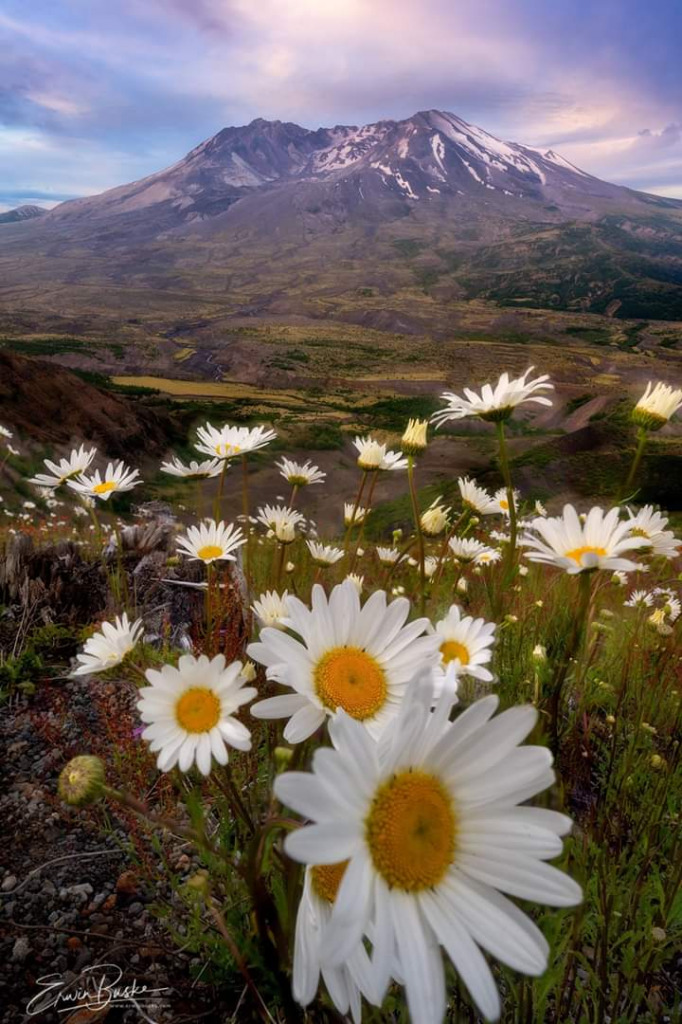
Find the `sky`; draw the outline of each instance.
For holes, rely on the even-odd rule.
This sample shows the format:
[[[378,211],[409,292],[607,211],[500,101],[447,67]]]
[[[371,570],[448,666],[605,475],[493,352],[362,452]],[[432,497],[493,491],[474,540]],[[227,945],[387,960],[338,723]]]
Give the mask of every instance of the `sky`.
[[[310,128],[405,118],[422,109],[446,109],[504,139],[557,150],[576,165],[604,179],[662,195],[682,197],[682,3],[678,0],[191,0],[0,0],[0,211],[25,203],[48,206],[67,198],[93,194],[160,170],[227,125],[244,124],[257,117],[292,121]]]

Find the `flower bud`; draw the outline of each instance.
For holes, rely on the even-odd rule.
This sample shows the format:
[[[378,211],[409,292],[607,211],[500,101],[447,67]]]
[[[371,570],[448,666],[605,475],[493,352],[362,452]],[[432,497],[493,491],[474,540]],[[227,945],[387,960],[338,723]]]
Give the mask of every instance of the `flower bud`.
[[[275,766],[278,773],[286,770],[291,761],[294,752],[290,747],[279,746],[274,749],[274,754]]]
[[[66,803],[72,806],[81,807],[94,802],[100,798],[104,791],[105,783],[105,770],[103,761],[98,757],[91,755],[80,755],[70,761],[60,773],[58,781],[58,795]]]
[[[545,645],[537,644],[533,649],[531,657],[536,663],[541,664],[547,661],[547,654]]]
[[[248,683],[252,682],[256,677],[256,669],[254,663],[248,659],[244,664],[244,665],[240,674],[244,680]]]

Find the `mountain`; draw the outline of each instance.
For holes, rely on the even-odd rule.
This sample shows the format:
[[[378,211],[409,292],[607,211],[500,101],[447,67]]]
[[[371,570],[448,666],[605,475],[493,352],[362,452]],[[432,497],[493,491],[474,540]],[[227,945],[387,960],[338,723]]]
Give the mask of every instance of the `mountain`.
[[[40,207],[33,205],[23,205],[0,214],[0,224],[11,223],[33,219],[45,215],[47,211]]]
[[[503,141],[449,113],[430,109],[405,120],[310,130],[291,123],[258,119],[246,126],[225,128],[165,171],[95,196],[63,203],[35,222],[3,226],[0,238],[0,298],[7,304],[47,302],[65,309],[113,308],[133,312],[205,308],[206,301],[240,312],[312,314],[371,294],[386,298],[416,288],[440,305],[456,299],[485,298],[504,304],[600,312],[625,317],[682,319],[682,201],[650,195],[604,182],[574,166],[557,153]]]

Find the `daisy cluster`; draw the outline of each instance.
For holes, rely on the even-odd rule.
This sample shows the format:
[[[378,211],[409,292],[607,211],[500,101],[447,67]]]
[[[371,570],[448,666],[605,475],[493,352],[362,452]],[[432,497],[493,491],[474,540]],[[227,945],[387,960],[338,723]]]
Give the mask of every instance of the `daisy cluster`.
[[[143,649],[144,622],[124,614],[101,624],[79,653],[73,675],[94,675],[127,664],[146,677],[136,699],[143,735],[161,772],[220,773],[235,752],[264,758],[276,733],[300,770],[280,772],[275,779],[270,811],[286,813],[289,832],[277,852],[304,866],[294,932],[292,980],[294,999],[307,1007],[322,985],[338,1011],[361,1021],[363,1001],[380,1008],[390,985],[403,986],[413,1022],[440,1024],[447,1012],[446,966],[449,960],[483,1017],[496,1020],[502,1009],[487,954],[525,975],[538,976],[548,967],[549,942],[518,900],[569,908],[582,900],[579,884],[552,864],[573,824],[566,815],[528,802],[554,785],[553,757],[546,747],[526,742],[539,719],[533,706],[510,707],[498,713],[496,644],[517,619],[496,597],[521,588],[529,572],[581,577],[580,585],[619,580],[628,614],[641,615],[663,636],[681,615],[680,600],[672,586],[628,589],[631,577],[678,558],[681,546],[665,515],[651,505],[594,507],[582,514],[570,504],[552,516],[540,502],[526,502],[504,474],[505,486],[494,492],[465,476],[425,505],[414,488],[414,466],[428,445],[428,421],[411,419],[396,451],[374,435],[353,440],[360,480],[357,493],[342,504],[343,538],[323,540],[296,503],[303,488],[324,486],[326,475],[318,466],[282,458],[276,466],[291,492],[248,511],[248,460],[277,437],[268,427],[200,425],[194,447],[201,459],[169,458],[160,469],[176,479],[214,481],[214,514],[179,528],[174,562],[193,561],[205,565],[203,582],[177,580],[206,594],[207,622],[227,580],[239,580],[250,635],[239,661],[197,646],[174,663],[141,670],[132,660]],[[531,377],[532,368],[516,380],[504,373],[496,384],[443,395],[447,405],[431,418],[437,427],[470,415],[494,424],[504,445],[504,424],[521,404],[551,408],[553,386],[546,375]],[[139,472],[119,460],[91,469],[98,452],[82,446],[31,479],[53,499],[60,487],[77,498],[85,515],[141,483]],[[414,532],[394,531],[391,544],[366,541],[377,481],[405,471],[414,513]],[[682,393],[651,384],[632,414],[641,431],[659,429],[682,403]],[[224,479],[236,459],[242,468],[244,511],[232,523],[221,519]],[[274,554],[267,589],[251,591],[253,541]],[[486,617],[469,614],[468,594],[473,586],[490,598]],[[547,648],[536,643],[531,656],[537,671],[548,659]]]

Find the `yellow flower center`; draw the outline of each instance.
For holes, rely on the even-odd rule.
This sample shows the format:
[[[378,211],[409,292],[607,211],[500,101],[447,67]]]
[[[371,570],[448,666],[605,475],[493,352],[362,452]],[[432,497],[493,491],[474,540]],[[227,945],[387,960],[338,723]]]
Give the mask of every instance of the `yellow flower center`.
[[[451,640],[447,640],[440,646],[440,650],[442,661],[446,664],[457,659],[463,665],[469,664],[470,658],[469,652],[467,647],[457,641]]]
[[[650,537],[646,530],[640,527],[634,527],[631,532],[633,536],[642,537],[650,540]]]
[[[573,559],[579,566],[582,562],[582,557],[586,554],[591,553],[600,556],[606,556],[607,552],[605,548],[592,546],[584,546],[565,552],[565,557]]]
[[[505,499],[500,499],[499,504],[501,509],[506,510],[510,509],[509,508],[509,504],[507,500]]]
[[[437,885],[442,879],[453,861],[456,833],[456,821],[451,798],[439,780],[433,775],[420,771],[405,771],[396,775],[378,789],[365,825],[365,834],[375,868],[390,886],[409,892],[417,892]]]
[[[220,700],[212,690],[204,687],[192,687],[183,693],[176,703],[175,710],[176,719],[181,728],[190,733],[201,733],[210,731],[218,722],[220,717]]]
[[[349,862],[346,860],[336,864],[312,866],[311,877],[312,886],[319,898],[329,903],[334,903],[347,866]]]
[[[199,558],[205,561],[218,558],[223,554],[223,550],[221,546],[208,544],[202,547],[197,550],[197,554]]]
[[[226,443],[219,443],[215,445],[215,451],[218,456],[228,456],[240,454],[241,449],[239,446]]]
[[[316,694],[326,708],[335,711],[340,707],[353,718],[363,720],[371,717],[386,703],[387,685],[384,671],[375,659],[360,648],[349,646],[330,649],[319,661],[314,672],[314,684]]]
[[[97,494],[102,494],[110,492],[116,489],[116,483],[113,481],[104,481],[104,482],[97,484],[93,487],[93,492]]]

